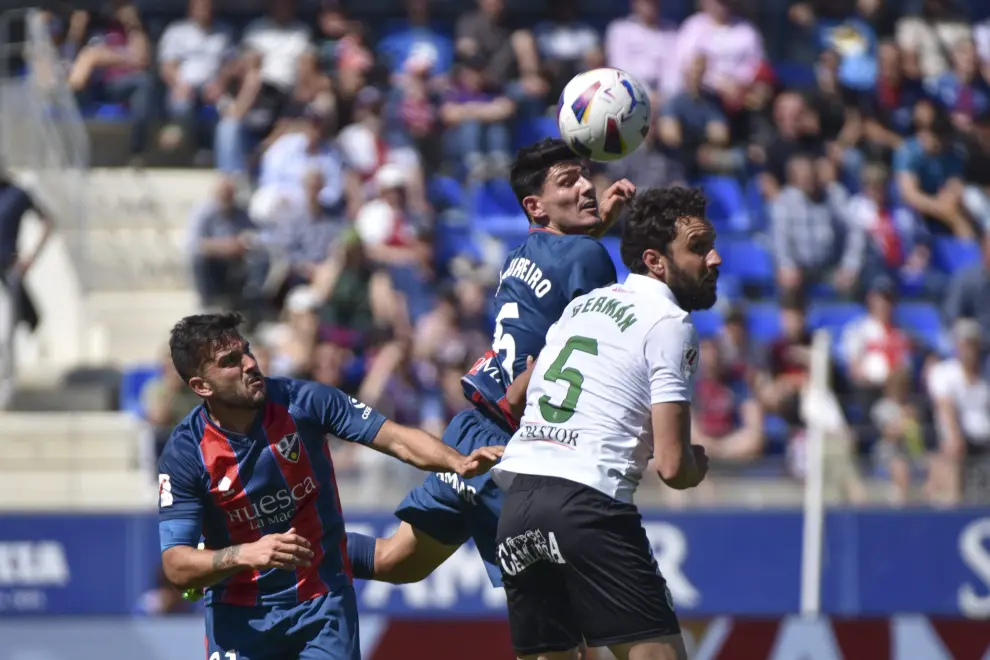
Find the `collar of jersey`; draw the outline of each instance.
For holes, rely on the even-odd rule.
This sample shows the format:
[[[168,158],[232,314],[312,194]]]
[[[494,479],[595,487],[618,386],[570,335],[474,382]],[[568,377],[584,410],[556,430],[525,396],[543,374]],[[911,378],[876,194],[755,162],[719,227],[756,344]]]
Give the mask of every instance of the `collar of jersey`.
[[[264,426],[264,419],[267,413],[267,406],[257,414],[250,428],[246,434],[242,434],[227,429],[214,422],[207,408],[204,403],[201,410],[201,416],[204,424],[211,427],[226,437],[229,441],[249,443]]]
[[[675,296],[669,287],[663,282],[657,279],[643,275],[635,274],[630,274],[625,281],[623,287],[631,290],[649,293],[657,293],[679,306]]]

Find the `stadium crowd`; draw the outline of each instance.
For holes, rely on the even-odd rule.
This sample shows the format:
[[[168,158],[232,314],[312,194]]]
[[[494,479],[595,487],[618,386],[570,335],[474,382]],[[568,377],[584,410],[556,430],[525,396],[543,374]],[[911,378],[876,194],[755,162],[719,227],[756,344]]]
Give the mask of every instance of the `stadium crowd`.
[[[550,0],[539,22],[518,22],[500,0],[479,0],[451,21],[432,22],[429,0],[404,0],[391,21],[355,21],[346,4],[326,0],[314,11],[273,0],[267,13],[237,26],[210,0],[188,0],[188,14],[151,31],[134,2],[115,0],[103,14],[52,11],[51,24],[73,90],[89,116],[131,118],[134,163],[148,150],[193,145],[194,165],[213,165],[223,174],[214,194],[190,220],[190,270],[204,308],[240,308],[252,322],[255,350],[267,374],[302,376],[341,387],[397,420],[440,434],[453,413],[467,406],[458,379],[492,343],[492,296],[505,252],[524,238],[528,227],[504,179],[516,145],[554,133],[558,93],[573,73],[603,65],[625,69],[650,87],[657,122],[643,147],[626,159],[593,168],[602,185],[625,176],[642,188],[686,182],[706,189],[724,262],[719,309],[695,317],[704,339],[694,433],[716,461],[756,473],[802,475],[804,430],[798,413],[813,328],[833,329],[834,385],[851,426],[846,443],[833,443],[848,498],[862,498],[861,474],[890,475],[892,502],[960,500],[965,468],[990,449],[990,381],[984,367],[984,339],[990,331],[990,13],[949,0],[805,0],[760,6],[743,0],[698,0],[697,7],[661,0],[631,0],[628,14],[586,23],[574,0]],[[145,390],[145,415],[164,433],[195,403],[165,360],[164,373]],[[335,457],[341,470],[360,458],[341,447]]]

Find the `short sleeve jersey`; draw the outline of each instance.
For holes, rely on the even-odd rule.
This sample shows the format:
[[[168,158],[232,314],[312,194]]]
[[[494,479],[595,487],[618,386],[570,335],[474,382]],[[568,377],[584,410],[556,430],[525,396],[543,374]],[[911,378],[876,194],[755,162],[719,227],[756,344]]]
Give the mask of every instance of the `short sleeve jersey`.
[[[689,314],[679,307],[671,290],[662,282],[645,276],[630,275],[624,284],[598,289],[573,301],[547,335],[547,345],[537,360],[528,390],[526,411],[500,462],[492,473],[501,487],[506,488],[515,474],[555,476],[586,485],[622,502],[630,502],[653,452],[651,405],[661,403],[691,401],[699,357],[698,338]]]
[[[266,378],[267,401],[251,430],[243,436],[217,427],[203,405],[198,406],[175,428],[163,451],[159,464],[159,531],[162,552],[179,545],[196,547],[202,537],[208,550],[257,541],[264,535],[295,529],[310,542],[315,554],[310,566],[293,570],[241,571],[207,590],[207,601],[246,606],[286,605],[307,601],[353,580],[347,557],[342,510],[327,436],[370,445],[386,418],[333,387],[292,379]]]

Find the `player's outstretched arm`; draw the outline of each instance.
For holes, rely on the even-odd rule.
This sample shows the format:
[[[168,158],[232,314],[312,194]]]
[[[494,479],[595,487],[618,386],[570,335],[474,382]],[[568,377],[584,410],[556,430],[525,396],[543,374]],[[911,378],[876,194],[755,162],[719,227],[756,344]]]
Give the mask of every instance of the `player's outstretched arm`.
[[[283,534],[269,534],[252,543],[232,546],[217,550],[200,549],[185,545],[179,545],[168,548],[162,554],[163,569],[168,580],[179,589],[202,589],[213,585],[240,571],[249,570],[266,570],[274,568],[291,569],[301,565],[308,565],[313,555],[309,542],[291,529]]]
[[[373,448],[423,470],[434,472],[455,472],[461,476],[470,478],[485,473],[493,467],[502,455],[504,447],[481,447],[467,456],[461,454],[435,437],[421,430],[404,426],[386,419],[371,444]]]
[[[654,448],[655,462],[660,478],[671,488],[682,490],[695,487],[701,482],[707,472],[708,460],[703,447],[691,444],[691,415],[690,404],[685,401],[652,404],[652,419],[654,431]]]

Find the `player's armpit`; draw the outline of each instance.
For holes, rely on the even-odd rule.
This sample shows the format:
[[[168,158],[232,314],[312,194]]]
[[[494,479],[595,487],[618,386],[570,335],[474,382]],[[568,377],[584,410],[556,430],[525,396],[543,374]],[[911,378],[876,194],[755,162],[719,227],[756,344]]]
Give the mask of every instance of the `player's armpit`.
[[[691,415],[690,404],[684,401],[653,403],[652,412],[655,462],[660,477],[668,487],[680,490],[694,487],[703,479],[704,473],[695,459],[697,455],[690,442],[691,436]]]

